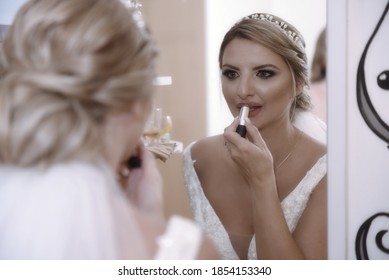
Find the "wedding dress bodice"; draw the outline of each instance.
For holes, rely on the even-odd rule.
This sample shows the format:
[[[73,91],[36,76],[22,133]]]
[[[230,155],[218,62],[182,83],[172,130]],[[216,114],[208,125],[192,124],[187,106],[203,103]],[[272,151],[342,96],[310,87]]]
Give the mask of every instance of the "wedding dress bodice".
[[[203,229],[207,233],[214,243],[223,259],[239,259],[230,241],[228,234],[204,193],[200,182],[195,170],[193,161],[191,155],[191,148],[194,142],[184,150],[184,178],[189,197],[190,206],[192,210],[195,221],[199,223]],[[284,215],[290,231],[293,232],[306,206],[312,192],[326,173],[326,155],[317,161],[317,162],[289,195],[282,200],[281,204]],[[253,237],[248,250],[248,259],[257,259],[255,242],[255,238]]]

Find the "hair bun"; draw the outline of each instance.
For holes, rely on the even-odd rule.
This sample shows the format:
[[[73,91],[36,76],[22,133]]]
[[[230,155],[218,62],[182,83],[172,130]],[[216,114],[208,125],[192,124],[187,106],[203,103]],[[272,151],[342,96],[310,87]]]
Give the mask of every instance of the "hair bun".
[[[98,138],[97,119],[86,110],[87,106],[75,91],[69,94],[70,90],[65,91],[69,86],[61,88],[67,81],[70,85],[71,80],[62,79],[54,76],[40,73],[16,72],[6,73],[2,80],[0,86],[0,100],[3,119],[0,123],[0,130],[5,131],[9,141],[0,138],[0,142],[9,144],[9,147],[2,147],[2,160],[10,162],[18,162],[22,165],[30,165],[36,163],[43,157],[49,158],[54,161],[72,156],[77,147],[87,144],[98,148]],[[79,157],[83,158],[81,150]]]

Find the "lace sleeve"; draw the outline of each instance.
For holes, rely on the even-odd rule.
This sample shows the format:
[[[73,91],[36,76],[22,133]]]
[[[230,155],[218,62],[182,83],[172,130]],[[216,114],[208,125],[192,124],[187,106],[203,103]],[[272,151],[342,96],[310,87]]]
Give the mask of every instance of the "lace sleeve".
[[[190,207],[195,220],[201,224],[202,224],[202,217],[198,210],[202,208],[202,196],[203,198],[202,192],[201,185],[198,177],[194,168],[194,162],[191,156],[191,148],[195,142],[193,142],[185,149],[183,153],[184,159],[183,168],[184,166],[184,183],[188,194]]]
[[[301,216],[305,209],[311,195],[314,190],[318,184],[327,173],[327,156],[325,155],[319,159],[315,165],[308,171],[306,175],[303,179],[298,185],[281,203],[282,209],[290,232],[294,231]],[[248,259],[257,259],[255,236],[254,236],[249,246]]]
[[[286,220],[290,231],[293,232],[302,214],[305,209],[311,195],[314,190],[318,184],[326,174],[327,170],[327,158],[325,154],[312,168],[294,190],[283,200],[281,204],[284,214]]]
[[[201,184],[194,167],[194,162],[191,155],[191,148],[194,143],[193,143],[187,147],[184,152],[184,180],[188,193],[190,205],[194,219],[202,229],[214,243],[222,259],[239,259],[233,248],[230,242],[229,237],[225,229],[205,195],[202,189]]]

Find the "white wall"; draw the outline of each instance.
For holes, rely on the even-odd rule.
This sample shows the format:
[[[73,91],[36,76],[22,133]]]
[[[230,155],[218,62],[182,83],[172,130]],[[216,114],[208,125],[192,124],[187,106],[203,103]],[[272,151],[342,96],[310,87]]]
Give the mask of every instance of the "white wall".
[[[328,0],[328,14],[331,15],[328,19],[327,38],[328,65],[327,69],[328,97],[328,175],[328,211],[328,259],[346,259],[347,220],[346,213],[346,186],[347,182],[346,177],[346,141],[347,137],[346,118],[346,109],[347,105],[346,96],[347,87],[346,68],[347,46],[346,42],[347,16],[347,0]]]
[[[358,89],[368,95],[381,119],[388,126],[389,113],[387,109],[389,102],[388,90],[378,87],[377,79],[381,72],[389,69],[389,61],[387,53],[389,24],[389,13],[383,19],[376,34],[375,31],[387,5],[388,0],[329,0],[328,11],[330,15],[328,25],[328,117],[328,154],[329,158],[328,175],[329,259],[389,259],[389,240],[388,236],[389,206],[388,202],[389,192],[389,178],[388,169],[389,161],[388,140],[382,140],[374,129],[369,128],[368,123],[362,114],[368,112],[364,102],[358,103]],[[374,114],[368,114],[369,121],[376,121]],[[362,68],[365,80],[357,75]],[[367,51],[365,60],[361,60],[365,48]],[[374,102],[374,98],[379,98],[379,102]],[[361,87],[364,80],[366,88]],[[368,41],[372,38],[369,48]]]
[[[220,86],[220,78],[218,64],[218,52],[223,36],[232,25],[241,18],[250,14],[257,12],[266,12],[274,14],[283,18],[295,26],[303,35],[305,39],[307,47],[306,47],[309,60],[312,58],[317,37],[326,24],[326,0],[301,0],[297,1],[283,0],[275,0],[271,1],[267,0],[205,0],[206,6],[206,40],[207,62],[207,101],[208,135],[213,135],[221,133],[226,126],[230,123],[232,119],[229,110],[222,97]]]
[[[12,22],[14,16],[21,5],[27,1],[25,0],[0,0],[0,24],[5,25],[10,25]]]

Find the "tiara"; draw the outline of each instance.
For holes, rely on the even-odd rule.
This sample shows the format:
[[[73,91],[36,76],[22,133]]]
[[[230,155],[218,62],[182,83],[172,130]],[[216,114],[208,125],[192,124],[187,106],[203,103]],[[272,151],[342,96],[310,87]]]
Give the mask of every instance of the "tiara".
[[[254,19],[266,21],[271,23],[281,29],[282,32],[287,35],[287,37],[297,44],[303,45],[301,39],[296,32],[292,31],[288,28],[288,24],[282,21],[276,20],[275,21],[273,15],[260,13],[254,13],[244,18],[247,19]]]
[[[143,16],[140,9],[141,9],[142,5],[139,1],[140,0],[120,0],[120,1],[126,8],[130,8],[133,9],[134,13],[133,11],[132,15],[137,25],[140,29],[144,29],[146,24],[143,18]]]
[[[142,6],[142,4],[140,4],[139,0],[120,0],[125,6],[129,8],[133,8],[139,11]]]

